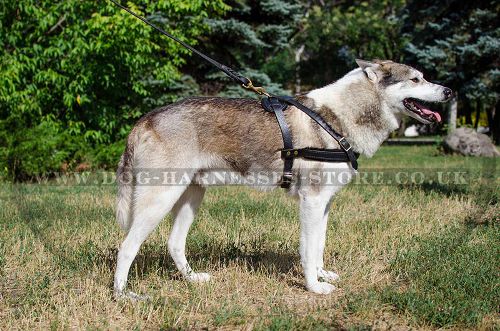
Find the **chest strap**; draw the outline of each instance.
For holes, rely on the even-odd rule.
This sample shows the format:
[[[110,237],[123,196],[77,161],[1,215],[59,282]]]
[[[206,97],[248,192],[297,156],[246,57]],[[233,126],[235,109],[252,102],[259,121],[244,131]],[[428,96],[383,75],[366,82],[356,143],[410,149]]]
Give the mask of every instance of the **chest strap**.
[[[281,157],[284,161],[284,166],[281,184],[281,188],[289,188],[293,179],[293,175],[292,171],[294,158],[301,158],[318,161],[327,162],[350,162],[353,168],[357,171],[357,159],[359,155],[353,151],[348,141],[341,135],[336,132],[320,115],[297,101],[291,97],[269,97],[262,99],[261,103],[264,110],[274,113],[280,128],[282,135],[284,148],[281,152]],[[293,142],[290,129],[286,121],[284,111],[289,105],[293,105],[306,114],[318,124],[331,136],[338,142],[341,149],[327,149],[309,148],[293,149]]]

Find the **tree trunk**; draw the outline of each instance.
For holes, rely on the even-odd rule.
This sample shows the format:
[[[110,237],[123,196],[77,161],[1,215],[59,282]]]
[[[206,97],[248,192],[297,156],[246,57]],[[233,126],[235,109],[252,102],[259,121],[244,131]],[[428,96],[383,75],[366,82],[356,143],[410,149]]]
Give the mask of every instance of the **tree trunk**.
[[[465,123],[468,125],[472,126],[472,115],[471,117],[472,107],[471,102],[466,102],[465,105],[464,109],[465,115]]]
[[[399,128],[397,132],[397,136],[400,137],[404,137],[404,133],[406,129],[407,125],[406,117],[403,117],[400,122],[400,124]]]
[[[456,130],[457,113],[458,103],[458,97],[459,96],[455,95],[449,104],[448,115],[448,134],[449,134]]]
[[[488,117],[490,130],[492,139],[493,139],[494,143],[499,144],[500,144],[500,112],[497,107],[498,107],[498,103],[494,105],[489,112],[489,116]],[[491,122],[490,120],[491,117]]]
[[[474,126],[477,132],[477,130],[479,125],[480,115],[482,109],[482,105],[478,102],[476,102],[476,113]]]
[[[299,48],[295,50],[295,94],[300,94],[301,92],[301,88],[300,65],[302,53],[303,53],[305,49],[305,45],[303,43]]]

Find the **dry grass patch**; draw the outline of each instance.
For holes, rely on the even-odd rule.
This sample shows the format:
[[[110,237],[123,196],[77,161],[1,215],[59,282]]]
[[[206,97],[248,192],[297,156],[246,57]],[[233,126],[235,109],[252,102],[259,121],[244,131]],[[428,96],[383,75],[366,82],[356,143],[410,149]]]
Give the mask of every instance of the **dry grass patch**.
[[[327,241],[325,265],[342,275],[332,296],[315,295],[305,292],[298,255],[298,211],[295,201],[282,192],[264,193],[238,187],[212,189],[208,192],[187,242],[188,257],[194,268],[213,274],[212,282],[200,285],[188,284],[181,279],[167,252],[167,242],[171,221],[168,217],[143,246],[130,272],[131,290],[151,295],[149,302],[113,301],[111,288],[117,249],[123,236],[114,221],[114,188],[93,186],[70,187],[25,185],[5,185],[0,190],[0,329],[171,329],[266,329],[283,330],[356,328],[393,329],[450,327],[463,328],[492,328],[500,326],[492,299],[498,288],[498,273],[490,264],[500,264],[494,250],[498,248],[498,210],[495,188],[487,191],[469,186],[454,187],[427,185],[350,186],[338,195],[331,210]],[[452,167],[459,165],[473,169],[482,169],[469,159],[435,156],[432,148],[404,149],[384,148],[379,158],[361,163],[378,169],[387,164],[402,167],[404,159],[430,167],[445,163]],[[460,291],[461,285],[475,284],[476,290]],[[439,254],[445,250],[450,258]],[[428,306],[427,302],[435,302],[437,306]],[[470,268],[463,274],[459,268]],[[473,300],[471,293],[480,299]]]

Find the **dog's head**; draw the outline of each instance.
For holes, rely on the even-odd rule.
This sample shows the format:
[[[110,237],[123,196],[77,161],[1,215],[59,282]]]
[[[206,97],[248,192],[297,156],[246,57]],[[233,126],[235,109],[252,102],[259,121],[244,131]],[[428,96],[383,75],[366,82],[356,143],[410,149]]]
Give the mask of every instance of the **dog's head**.
[[[445,102],[451,99],[453,94],[452,90],[446,87],[428,82],[423,78],[423,74],[417,70],[409,66],[389,61],[377,61],[372,62],[361,60],[355,60],[363,71],[367,78],[379,92],[383,100],[390,108],[395,113],[402,113],[410,116],[425,124],[441,121],[441,116],[436,112],[430,110],[426,104],[438,102]]]

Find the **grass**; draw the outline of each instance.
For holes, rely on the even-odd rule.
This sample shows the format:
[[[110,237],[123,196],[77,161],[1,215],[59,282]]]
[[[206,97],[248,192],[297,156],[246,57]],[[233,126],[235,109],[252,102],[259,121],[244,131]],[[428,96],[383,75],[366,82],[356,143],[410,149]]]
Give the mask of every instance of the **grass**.
[[[498,256],[500,256],[500,232],[499,226],[492,230],[484,228],[452,227],[445,230],[441,234],[419,237],[410,242],[414,247],[399,252],[391,265],[394,273],[409,285],[404,291],[393,288],[388,289],[384,299],[401,311],[409,311],[416,320],[425,320],[433,325],[442,326],[457,324],[474,327],[484,315],[496,310],[500,293],[498,278],[491,276],[498,275]]]
[[[336,290],[331,296],[321,296],[308,293],[304,290],[298,255],[298,211],[295,201],[282,192],[264,193],[241,187],[214,188],[208,191],[187,243],[188,258],[195,269],[211,272],[213,279],[209,284],[193,285],[182,281],[168,254],[166,245],[171,221],[168,217],[143,246],[130,272],[131,290],[151,295],[150,302],[113,301],[111,288],[117,249],[123,236],[114,221],[113,209],[115,188],[111,186],[78,186],[14,185],[3,183],[0,189],[0,329],[215,329],[302,330],[417,328],[498,329],[500,243],[498,171],[494,160],[438,155],[433,147],[390,147],[382,148],[375,158],[359,162],[362,168],[376,170],[416,169],[430,175],[432,169],[467,170],[468,184],[425,182],[384,185],[350,185],[336,197],[330,217],[325,264],[342,275]]]

